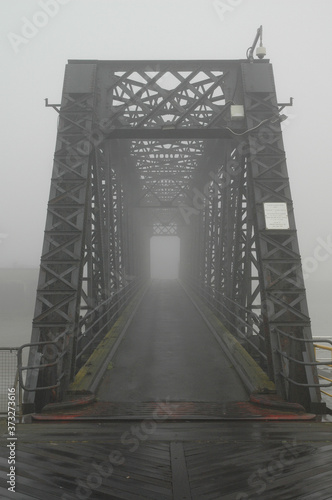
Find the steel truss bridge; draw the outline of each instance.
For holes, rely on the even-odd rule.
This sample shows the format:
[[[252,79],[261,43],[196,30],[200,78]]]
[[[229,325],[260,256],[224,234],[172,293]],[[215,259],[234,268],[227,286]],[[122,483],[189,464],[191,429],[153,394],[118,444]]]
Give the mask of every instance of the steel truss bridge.
[[[243,365],[233,352],[241,351],[242,360],[248,358],[273,385],[258,388],[263,392],[275,392],[283,401],[300,404],[308,410],[319,412],[322,406],[315,359],[281,127],[285,103],[278,103],[272,68],[269,60],[248,58],[244,60],[169,61],[120,61],[70,60],[66,68],[61,104],[51,104],[59,114],[58,129],[31,341],[28,366],[21,366],[21,381],[24,386],[26,411],[65,400],[73,383],[124,312],[146,288],[150,278],[150,240],[152,236],[178,236],[181,246],[179,279],[190,297],[222,325],[232,347],[229,352],[243,379]]]

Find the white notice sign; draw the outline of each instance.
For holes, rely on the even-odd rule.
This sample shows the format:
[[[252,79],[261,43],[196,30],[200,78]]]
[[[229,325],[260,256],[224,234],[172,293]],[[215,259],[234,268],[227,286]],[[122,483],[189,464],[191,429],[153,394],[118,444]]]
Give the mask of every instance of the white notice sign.
[[[287,208],[287,204],[282,202],[278,203],[264,203],[264,209],[266,229],[273,230],[289,229],[289,221]]]

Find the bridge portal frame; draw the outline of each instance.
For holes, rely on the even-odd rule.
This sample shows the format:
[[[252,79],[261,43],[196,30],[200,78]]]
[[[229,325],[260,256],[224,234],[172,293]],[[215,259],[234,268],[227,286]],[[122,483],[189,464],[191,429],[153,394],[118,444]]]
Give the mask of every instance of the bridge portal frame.
[[[69,61],[65,75],[47,217],[31,343],[53,342],[60,334],[61,342],[54,347],[52,360],[62,358],[53,370],[28,370],[26,403],[33,404],[39,389],[58,381],[56,399],[62,398],[79,365],[77,361],[78,345],[90,342],[84,338],[92,322],[99,324],[93,319],[93,312],[131,281],[147,274],[145,238],[151,234],[152,213],[170,212],[170,219],[163,218],[163,225],[176,221],[183,246],[182,279],[194,281],[211,298],[222,297],[221,313],[225,319],[237,318],[236,334],[242,331],[241,343],[254,340],[260,344],[263,363],[281,396],[309,407],[321,401],[314,355],[291,195],[282,139],[280,108],[277,101],[272,67],[268,60],[238,60],[234,61]],[[284,214],[280,227],[268,228],[265,208],[286,209],[287,228]],[[42,366],[48,359],[41,345],[30,347],[29,366]],[[179,169],[175,183],[167,172],[181,163],[188,165]],[[140,151],[150,149],[149,161],[138,162]],[[258,324],[260,334],[253,339],[253,324]],[[44,394],[41,403],[48,402]],[[160,172],[153,171],[157,164]]]

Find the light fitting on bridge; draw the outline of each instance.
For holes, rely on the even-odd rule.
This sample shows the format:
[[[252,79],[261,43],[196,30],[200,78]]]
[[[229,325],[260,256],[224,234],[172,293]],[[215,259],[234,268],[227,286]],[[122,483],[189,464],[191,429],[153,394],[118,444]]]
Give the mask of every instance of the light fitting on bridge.
[[[251,47],[248,48],[247,53],[247,57],[251,63],[255,60],[253,56],[255,48],[259,40],[260,45],[256,48],[256,55],[259,59],[263,59],[265,57],[266,53],[266,49],[263,45],[262,40],[263,32],[263,28],[264,27],[260,26],[257,31],[257,33],[253,43]]]
[[[230,107],[231,119],[232,121],[236,121],[244,119],[244,106],[242,105],[231,105]]]

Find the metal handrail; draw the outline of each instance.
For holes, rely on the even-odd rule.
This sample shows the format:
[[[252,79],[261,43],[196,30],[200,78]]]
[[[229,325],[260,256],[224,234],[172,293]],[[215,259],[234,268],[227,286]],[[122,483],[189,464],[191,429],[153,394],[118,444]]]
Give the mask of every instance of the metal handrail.
[[[330,351],[332,357],[332,347],[324,346],[318,344],[314,344],[315,358],[317,359],[316,355],[316,351],[317,347],[319,349]],[[331,383],[327,386],[325,387],[331,387],[332,385],[332,379],[319,374],[318,373],[318,377],[321,379],[326,380]],[[332,397],[332,394],[329,393],[325,391],[321,390],[321,392],[329,397]],[[332,342],[329,341],[324,339],[325,340],[318,340],[323,342],[332,344]],[[331,363],[326,366],[331,367],[332,367]],[[318,339],[315,339],[315,343],[317,340]]]
[[[326,350],[331,352],[331,363],[332,361],[332,347],[324,346],[317,344],[313,344],[315,349],[315,353],[317,348],[319,349]],[[320,340],[318,341],[329,343],[332,345],[332,342],[327,340]],[[317,340],[318,339],[314,339],[316,343]],[[331,366],[332,368],[332,365],[328,365]]]
[[[226,301],[227,301],[233,304],[241,310],[247,314],[256,321],[256,326],[259,326],[261,322],[261,318],[255,313],[251,310],[243,306],[237,302],[231,299],[224,294],[209,285],[205,285],[204,287],[200,285],[196,285],[192,288],[197,288],[203,290],[204,294],[208,290],[212,290],[209,294],[213,299],[215,301],[220,305],[221,305],[229,312],[233,315],[235,315],[235,313],[225,305],[222,301]],[[254,330],[254,326],[246,322],[241,318],[236,318],[246,326],[251,328],[254,332],[256,334],[262,337],[258,330]],[[214,293],[222,297],[222,300],[215,299]]]
[[[279,349],[274,350],[281,356],[286,359],[296,364],[304,366],[331,366],[330,361],[326,362],[317,361],[317,359],[314,361],[303,361],[294,358],[288,355],[284,352]],[[308,343],[312,344],[314,348],[317,341],[322,342],[328,343],[332,345],[332,341],[324,338],[306,339],[301,339],[282,331],[278,328],[275,328],[275,331],[279,334],[296,342],[303,343]],[[295,380],[288,377],[283,373],[279,371],[279,375],[280,375],[291,384],[304,387],[319,387],[321,388],[332,387],[332,380],[321,376],[318,374],[318,378],[323,378],[329,381],[329,384],[305,384],[296,382]],[[332,351],[332,347],[325,346],[325,350],[326,349]],[[324,391],[320,391],[328,395],[332,397],[332,395],[330,395]],[[320,347],[324,348],[324,346]]]
[[[292,357],[286,354],[282,351],[278,349],[276,349],[276,353],[277,352],[285,358],[297,364],[308,366],[329,366],[329,362],[309,361],[302,361]]]
[[[257,330],[262,323],[261,318],[254,312],[234,301],[209,285],[203,286],[197,283],[190,283],[191,288],[197,291],[200,296],[203,297],[210,307],[226,320],[226,321],[234,330],[237,334],[255,349],[263,359],[267,360],[267,355],[258,348],[238,327],[239,323],[245,326],[261,339],[264,340],[264,336]],[[331,361],[327,362],[311,361],[301,361],[290,356],[279,349],[274,349],[278,354],[289,361],[296,363],[303,366],[331,366]],[[276,327],[274,329],[275,333],[279,334],[295,342],[314,344],[316,341],[328,343],[332,346],[332,341],[323,338],[309,339],[301,339],[287,333]],[[329,384],[321,384],[299,383],[289,377],[284,373],[280,371],[279,374],[290,383],[298,386],[309,387],[318,387],[323,388],[332,386],[332,380],[328,379]],[[237,316],[235,312],[228,307],[227,303],[235,305],[241,311],[248,315],[253,320],[254,324],[247,323],[243,318]],[[236,317],[237,324],[225,315],[222,311],[218,309],[217,305],[221,306],[223,310],[230,314],[232,317]],[[332,347],[325,347],[327,349],[332,351]]]
[[[284,332],[278,328],[275,328],[275,331],[286,337],[298,342],[306,342],[310,343],[317,342],[325,342],[331,344],[332,347],[332,341],[327,339],[323,338],[316,337],[311,339],[301,339],[297,337],[290,335]]]
[[[80,323],[80,326],[83,326],[89,318],[91,316],[92,316],[100,309],[111,303],[111,308],[115,307],[120,304],[123,298],[128,295],[134,290],[141,284],[141,280],[135,280],[126,285],[121,289],[114,293],[108,298],[104,301],[96,306],[96,308],[91,311],[84,316]],[[100,316],[94,324],[90,325],[89,330],[100,320]],[[114,298],[118,296],[121,297],[114,302]],[[108,310],[104,312],[103,316],[107,314],[110,311]],[[129,290],[133,283],[133,290]]]
[[[134,280],[125,286],[120,290],[112,294],[113,295],[101,303],[92,311],[87,314],[80,323],[80,328],[82,328],[90,317],[98,313],[107,306],[109,306],[109,308],[103,311],[91,325],[82,333],[80,333],[77,339],[77,346],[84,339],[89,338],[91,331],[93,334],[87,343],[82,348],[77,350],[75,360],[79,361],[83,354],[88,351],[88,349],[101,335],[104,330],[110,327],[116,317],[127,304],[142,283],[142,280]],[[111,317],[105,322],[97,332],[93,332],[94,327],[105,317],[106,317],[111,313],[112,313]]]
[[[27,348],[36,347],[40,347],[48,345],[56,344],[65,336],[70,334],[70,330],[68,329],[58,335],[55,340],[44,341],[31,343],[27,343],[19,347],[17,355],[18,359],[19,383],[24,390],[28,392],[33,392],[37,390],[54,389],[60,387],[60,382],[64,375],[63,371],[57,378],[57,383],[50,386],[36,387],[32,389],[27,387],[24,383],[22,375],[24,371],[35,369],[43,369],[55,366],[57,366],[62,358],[68,353],[68,349],[64,349],[59,356],[59,350],[57,354],[57,358],[54,362],[42,364],[35,365],[31,365],[23,366],[22,359],[22,355],[23,349]]]
[[[61,386],[61,382],[65,375],[64,370],[57,374],[55,383],[51,385],[34,387],[35,388],[27,387],[23,380],[23,372],[36,369],[41,370],[49,369],[58,366],[62,360],[69,352],[69,346],[67,342],[63,342],[61,348],[57,345],[63,338],[72,334],[72,328],[70,327],[58,335],[55,339],[51,340],[29,343],[22,345],[18,350],[18,361],[19,383],[21,388],[28,392],[57,389]],[[97,314],[97,318],[84,332],[77,337],[77,346],[83,338],[87,338],[95,326],[107,315],[114,310],[116,310],[111,316],[98,330],[81,349],[76,351],[75,358],[75,363],[84,354],[95,340],[99,337],[105,329],[110,327],[110,325],[116,316],[127,304],[137,289],[142,284],[140,280],[134,280],[116,292],[109,297],[86,314],[79,324],[80,328],[84,327],[91,317]],[[42,346],[56,345],[57,349],[55,359],[50,362],[24,366],[22,360],[22,353],[25,348],[36,348],[40,351]],[[106,308],[100,315],[101,309]],[[41,360],[43,355],[41,352]]]
[[[214,288],[210,285],[204,285],[204,287],[201,286],[203,285],[195,285],[197,286],[204,289],[210,289],[212,292],[221,296],[223,300],[226,300],[231,303],[235,305],[248,314],[252,317],[255,318],[258,323],[261,321],[260,317],[254,312],[250,309],[240,304],[234,300],[228,297],[223,293],[221,291]]]
[[[284,373],[280,372],[278,373],[286,380],[290,383],[297,386],[306,387],[319,387],[317,388],[326,387],[330,387],[332,386],[332,382],[329,384],[323,384],[325,385],[319,384],[309,384],[301,383],[297,382],[290,378],[285,375]]]
[[[207,301],[214,311],[224,319],[236,332],[240,338],[244,340],[266,361],[267,357],[266,353],[260,350],[256,344],[251,341],[249,336],[245,335],[238,327],[238,323],[240,323],[247,328],[249,328],[253,334],[257,336],[259,339],[264,340],[264,337],[257,328],[262,322],[258,315],[249,309],[234,301],[223,294],[219,291],[208,285],[204,286],[196,283],[189,285],[195,290],[206,300],[206,294],[209,298]],[[251,317],[255,322],[255,324],[250,324],[240,317],[225,304],[225,300],[235,305],[242,311]],[[221,310],[217,308],[216,304],[220,306],[230,314],[237,319],[237,324],[232,321],[228,318],[225,315]],[[222,297],[222,300],[216,298],[216,294]]]

